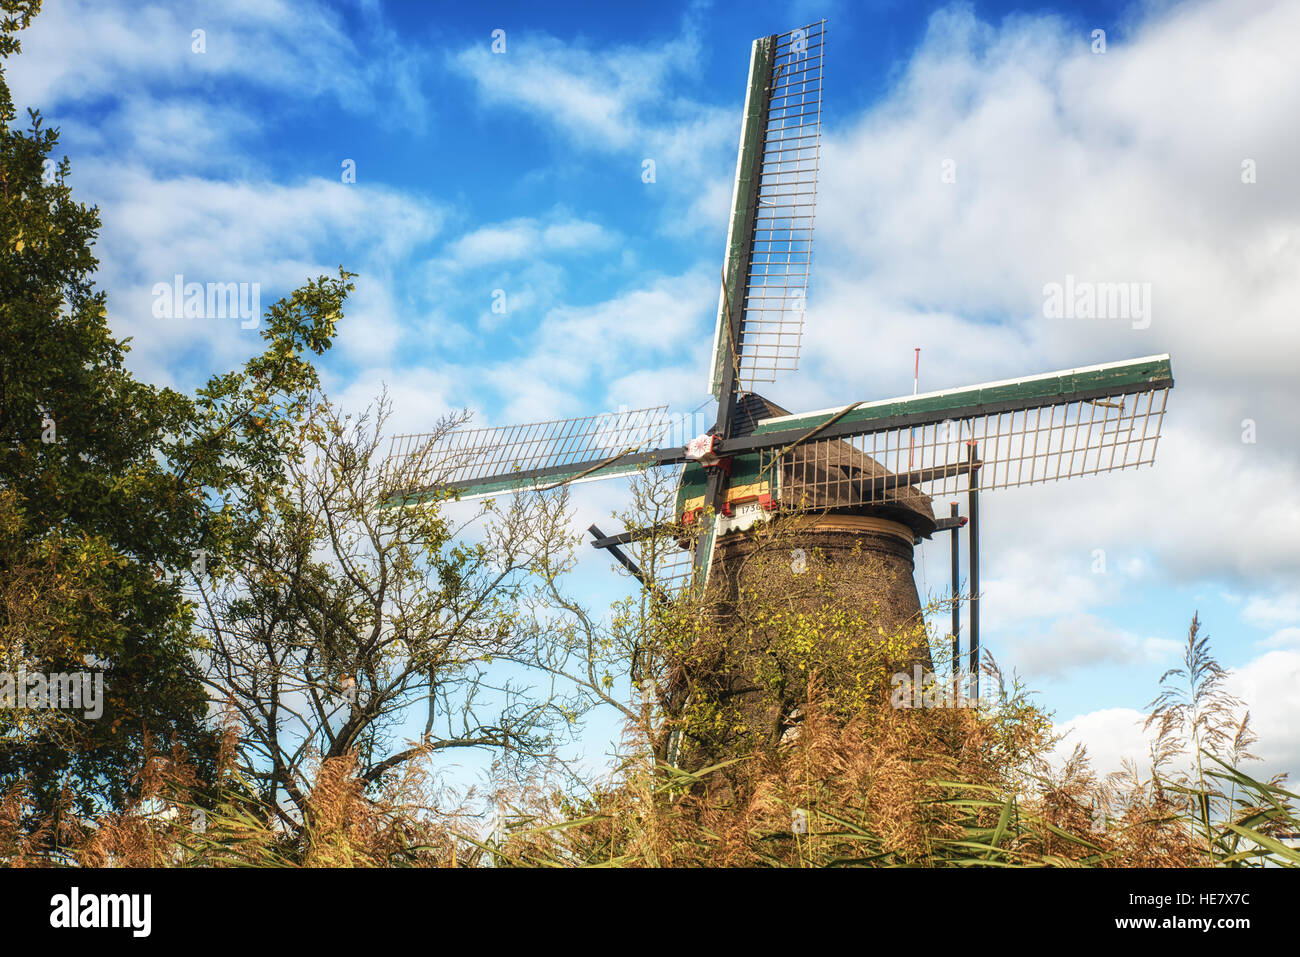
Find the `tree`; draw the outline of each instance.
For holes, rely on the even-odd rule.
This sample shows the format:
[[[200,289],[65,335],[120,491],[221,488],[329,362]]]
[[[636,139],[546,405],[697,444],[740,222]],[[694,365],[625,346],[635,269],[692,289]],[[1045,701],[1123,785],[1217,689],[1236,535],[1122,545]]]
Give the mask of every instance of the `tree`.
[[[412,488],[428,488],[446,473],[429,470],[430,448],[464,421],[465,415],[446,417],[423,443],[402,458],[386,459],[381,437],[391,407],[383,396],[375,407],[352,419],[320,397],[307,430],[313,440],[288,459],[289,482],[260,525],[243,561],[202,583],[202,629],[209,639],[209,680],[214,700],[232,703],[245,727],[246,773],[287,827],[298,828],[309,815],[311,768],[314,761],[355,755],[359,780],[371,786],[417,757],[460,749],[488,750],[504,770],[521,773],[554,763],[557,747],[588,705],[579,690],[545,672],[532,644],[524,598],[550,536],[537,534],[563,507],[539,496],[516,496],[505,509],[487,503],[462,524],[453,526],[444,508],[448,497],[434,494],[422,503],[398,508],[391,501]],[[404,744],[394,739],[399,725],[414,709],[424,714],[423,731]],[[468,524],[485,521],[484,538],[474,545],[462,541]]]
[[[193,408],[180,394],[141,384],[123,369],[125,345],[112,337],[106,324],[105,295],[92,287],[96,260],[91,251],[99,224],[97,211],[71,200],[68,160],[50,160],[58,136],[32,111],[27,131],[14,128],[15,111],[7,86],[0,77],[0,438],[0,487],[5,495],[7,549],[0,556],[0,577],[38,569],[45,584],[79,580],[83,593],[51,605],[51,595],[37,596],[28,606],[45,604],[43,622],[18,628],[16,595],[0,611],[4,671],[52,674],[86,669],[86,656],[110,662],[102,716],[92,721],[71,712],[59,716],[59,733],[6,734],[0,742],[0,780],[22,775],[48,796],[67,773],[84,782],[102,779],[106,798],[119,801],[144,731],[172,729],[198,755],[207,750],[206,703],[190,657],[187,614],[178,588],[155,577],[155,568],[189,565],[189,552],[202,538],[197,502],[155,457],[162,436],[181,432]],[[5,53],[18,50],[14,29],[27,25],[36,6],[7,3],[5,26]],[[34,715],[9,709],[0,718],[11,732],[31,724]]]
[[[71,787],[83,814],[96,804],[122,805],[149,734],[179,740],[201,769],[214,752],[215,738],[206,721],[208,702],[196,661],[192,608],[182,588],[185,577],[217,572],[246,548],[274,490],[284,479],[282,453],[306,420],[316,372],[304,355],[327,350],[347,292],[349,273],[314,281],[268,310],[264,351],[239,371],[215,377],[194,398],[137,381],[124,367],[128,344],[111,336],[104,293],[94,288],[98,211],[72,199],[69,160],[53,161],[58,136],[31,110],[26,130],[16,127],[14,104],[0,73],[0,581],[0,674],[52,675],[102,670],[103,711],[0,708],[0,786],[24,781],[48,810],[63,787]],[[0,0],[0,57],[19,52],[18,34],[40,7],[36,2]]]

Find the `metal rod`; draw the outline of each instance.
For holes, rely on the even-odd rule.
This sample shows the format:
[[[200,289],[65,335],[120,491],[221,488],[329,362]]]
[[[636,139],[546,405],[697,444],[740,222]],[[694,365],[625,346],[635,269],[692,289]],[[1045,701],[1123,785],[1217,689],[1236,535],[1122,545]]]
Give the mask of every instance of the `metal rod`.
[[[973,699],[979,699],[979,667],[979,589],[978,536],[979,516],[978,444],[973,441],[968,442],[971,465],[968,494],[969,502],[968,506],[970,525],[968,545],[969,549],[970,589],[969,613],[970,631],[969,673]]]
[[[955,476],[970,472],[972,468],[977,470],[983,463],[977,461],[928,467],[905,472],[894,473],[869,479],[853,480],[853,485],[869,495]]]
[[[639,567],[618,545],[612,544],[602,546],[592,543],[598,547],[603,547],[611,554],[646,588],[652,587],[647,578]],[[587,530],[597,542],[608,539],[594,523]]]
[[[959,541],[958,502],[950,502],[950,516],[952,521],[951,534],[951,571],[952,605],[951,611],[952,663],[954,679],[960,674],[960,607],[958,598],[959,586]]]
[[[695,546],[693,561],[695,577],[695,583],[701,587],[706,583],[709,570],[711,541],[710,532],[714,523],[726,492],[726,477],[721,468],[707,468],[707,475],[704,500],[708,507],[700,517],[700,530]]]
[[[664,532],[666,525],[658,524],[616,534],[611,536],[599,536],[591,543],[594,548],[603,549],[624,545],[632,542],[654,537]],[[594,533],[598,531],[594,525],[588,529]]]

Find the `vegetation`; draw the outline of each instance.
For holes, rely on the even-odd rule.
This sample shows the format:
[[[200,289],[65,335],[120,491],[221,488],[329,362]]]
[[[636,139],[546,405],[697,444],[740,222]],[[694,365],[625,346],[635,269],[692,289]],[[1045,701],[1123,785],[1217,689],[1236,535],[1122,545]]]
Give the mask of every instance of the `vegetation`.
[[[1193,675],[1183,699],[1189,706],[1168,721],[1169,698],[1163,693],[1153,704],[1152,719],[1160,726],[1147,775],[1133,766],[1098,780],[1081,745],[1060,768],[1049,764],[1048,751],[1055,741],[1046,717],[1019,687],[1008,688],[990,659],[985,675],[999,687],[991,708],[897,709],[882,696],[846,717],[842,701],[810,681],[799,733],[742,761],[744,788],[709,789],[714,767],[690,773],[631,756],[610,785],[580,800],[558,793],[544,803],[517,807],[509,823],[490,841],[474,842],[482,857],[496,866],[1065,866],[1148,867],[1300,865],[1300,852],[1277,837],[1295,833],[1300,819],[1300,797],[1273,781],[1258,781],[1228,762],[1247,760],[1248,716],[1235,714],[1239,736],[1199,740],[1195,751],[1181,733],[1230,714],[1237,703],[1206,677],[1221,674],[1195,619],[1189,632],[1185,667],[1167,674],[1163,683]]]
[[[501,797],[501,812],[491,833],[482,833],[468,809],[435,788],[423,763],[409,760],[374,789],[351,754],[316,761],[300,825],[292,828],[237,768],[238,724],[229,715],[215,788],[201,785],[182,750],[149,752],[139,774],[139,796],[123,809],[88,821],[69,814],[45,816],[35,833],[19,826],[30,810],[25,790],[13,787],[0,803],[0,857],[12,866],[597,866],[1088,866],[1105,867],[1300,866],[1300,853],[1281,839],[1300,825],[1300,797],[1275,782],[1258,781],[1229,763],[1213,741],[1196,753],[1180,747],[1176,729],[1159,734],[1147,775],[1132,767],[1102,780],[1094,776],[1082,746],[1059,768],[1046,763],[1050,727],[1020,689],[1006,689],[990,663],[987,675],[1000,686],[993,708],[904,709],[880,700],[844,721],[812,680],[798,732],[775,749],[733,762],[746,767],[743,791],[708,787],[716,766],[690,772],[652,762],[645,741],[633,742],[622,765],[605,786],[586,790],[522,788]],[[1203,683],[1193,686],[1186,727],[1230,702]],[[1216,668],[1195,622],[1189,632],[1187,673],[1211,674]],[[1165,702],[1157,700],[1152,718],[1163,720]]]

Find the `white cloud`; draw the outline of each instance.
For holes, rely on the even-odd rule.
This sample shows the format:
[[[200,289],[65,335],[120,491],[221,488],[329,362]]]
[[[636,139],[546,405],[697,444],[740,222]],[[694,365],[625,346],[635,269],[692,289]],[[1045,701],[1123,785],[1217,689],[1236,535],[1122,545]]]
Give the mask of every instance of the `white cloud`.
[[[604,229],[597,223],[578,220],[570,220],[547,226],[541,236],[542,248],[563,250],[584,249],[605,245],[609,242],[610,238]]]
[[[385,424],[385,436],[432,432],[441,417],[461,410],[452,397],[460,384],[458,380],[459,370],[454,368],[414,366],[400,368],[385,366],[364,368],[342,380],[327,372],[323,377],[329,397],[347,413],[356,414],[375,403],[382,391],[386,391],[391,404],[390,415]]]
[[[61,134],[60,150],[74,156],[90,154],[130,159],[132,164],[148,166],[153,172],[216,172],[245,177],[261,173],[261,167],[249,147],[261,137],[263,131],[248,112],[233,105],[206,103],[196,98],[131,93],[105,105],[95,116],[83,118],[79,112],[59,119]],[[80,162],[74,162],[74,172],[79,172]]]
[[[1252,749],[1263,761],[1258,767],[1270,774],[1285,771],[1291,774],[1293,782],[1300,771],[1300,650],[1272,650],[1232,671],[1225,686],[1228,691],[1243,699],[1251,715],[1251,724],[1260,741]],[[1251,770],[1252,776],[1260,777]]]
[[[283,0],[224,0],[191,4],[184,9],[118,0],[69,0],[46,6],[22,35],[23,54],[5,69],[17,103],[50,110],[65,102],[100,95],[107,90],[131,96],[151,84],[206,90],[210,84],[236,82],[293,91],[300,97],[328,96],[343,109],[365,111],[379,97],[399,107],[403,122],[418,122],[428,108],[415,77],[425,65],[415,51],[398,44],[379,16],[363,15],[360,28],[345,25],[337,12],[321,4]],[[194,30],[204,30],[205,53],[194,52]]]
[[[555,123],[562,131],[604,148],[621,149],[644,144],[648,138],[669,138],[680,135],[672,129],[651,127],[640,120],[644,110],[662,103],[666,82],[698,64],[698,45],[691,39],[676,39],[654,47],[630,47],[592,51],[543,34],[530,34],[511,38],[508,55],[493,54],[486,42],[464,49],[451,59],[453,67],[473,80],[484,100],[517,108]]]
[[[502,223],[480,227],[460,237],[449,245],[450,261],[439,261],[452,269],[528,259],[543,259],[555,254],[607,248],[615,238],[598,223],[574,218],[558,219],[548,224],[533,218],[519,218]]]
[[[701,366],[704,360],[695,346],[706,315],[711,309],[712,281],[702,272],[692,271],[679,275],[652,278],[608,300],[589,306],[556,306],[548,309],[536,326],[530,326],[526,334],[527,354],[486,364],[479,373],[483,384],[504,401],[497,424],[528,422],[615,410],[621,405],[637,408],[677,401],[687,380],[674,374],[667,376],[663,388],[655,388],[654,381],[670,363],[675,365],[684,343]],[[592,408],[588,394],[603,394],[610,408]],[[697,381],[696,390],[703,391],[703,384]]]
[[[605,390],[607,404],[614,408],[622,404],[635,409],[667,404],[680,423],[667,445],[683,445],[712,426],[716,417],[716,406],[710,401],[691,418],[691,410],[699,406],[706,393],[700,370],[708,357],[697,349],[683,355],[681,364],[674,366],[657,365],[652,368],[633,369],[612,379]]]
[[[734,154],[743,94],[743,62],[737,59],[736,107],[719,107],[675,93],[700,67],[700,43],[696,31],[688,24],[678,37],[656,44],[594,50],[544,34],[510,35],[507,55],[493,54],[486,42],[464,49],[450,58],[451,68],[471,80],[484,103],[518,111],[555,132],[567,157],[578,147],[621,156],[627,164],[629,181],[640,180],[646,159],[654,162],[655,179],[644,189],[667,190],[661,229],[677,237],[704,228],[717,230],[724,226],[731,185],[729,162]],[[725,179],[718,176],[719,167],[729,170]],[[723,195],[721,219],[718,214],[719,200]]]
[[[352,361],[362,365],[390,360],[396,356],[403,337],[403,311],[398,305],[390,275],[366,271],[353,280],[355,288],[346,304],[344,321],[339,325],[335,348]]]
[[[1081,669],[1172,660],[1179,650],[1179,643],[1170,639],[1139,635],[1101,620],[1091,613],[1078,613],[1056,618],[1045,632],[1019,633],[1005,642],[1005,650],[1000,656],[1000,665],[1029,677],[1059,677]]]
[[[152,317],[152,286],[181,273],[187,280],[260,283],[263,309],[313,276],[335,274],[340,263],[328,261],[342,248],[354,254],[349,264],[359,275],[356,293],[340,329],[340,353],[370,364],[396,349],[401,336],[399,304],[392,290],[391,264],[438,234],[444,215],[438,207],[395,190],[316,178],[289,185],[263,181],[220,181],[187,176],[157,178],[145,168],[95,161],[80,164],[78,178],[101,206],[113,212],[105,217],[98,249],[101,279],[109,293],[110,323],[118,336],[133,336],[131,366],[152,381],[172,381],[187,354],[201,355],[207,370],[238,362],[260,347],[256,330],[240,330],[237,323],[218,320],[159,320]]]
[[[1134,761],[1141,772],[1149,769],[1149,746],[1154,737],[1154,732],[1143,732],[1144,714],[1131,708],[1108,708],[1076,716],[1054,727],[1054,732],[1064,736],[1054,751],[1054,761],[1059,762],[1067,758],[1077,744],[1083,744],[1087,749],[1093,769],[1101,776],[1121,770],[1126,759]]]
[[[1259,643],[1263,647],[1275,648],[1300,647],[1300,627],[1287,627],[1276,632]]]
[[[1253,595],[1248,598],[1241,617],[1249,623],[1263,627],[1283,624],[1300,623],[1300,593],[1292,590],[1266,595]]]

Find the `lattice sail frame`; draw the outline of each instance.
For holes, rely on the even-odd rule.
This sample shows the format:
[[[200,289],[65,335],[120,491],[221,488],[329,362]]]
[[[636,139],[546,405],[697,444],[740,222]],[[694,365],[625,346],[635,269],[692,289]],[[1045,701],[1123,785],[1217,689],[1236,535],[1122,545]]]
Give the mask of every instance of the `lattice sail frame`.
[[[870,430],[841,438],[811,439],[792,448],[764,450],[761,467],[776,481],[782,508],[819,508],[893,503],[915,498],[917,490],[932,497],[950,495],[976,486],[980,491],[1007,488],[1153,465],[1172,379],[1115,395],[1081,398],[1065,395],[1028,408],[1001,410]],[[889,400],[871,405],[906,408],[907,400]],[[768,419],[762,424],[769,430],[780,429],[781,419]],[[1168,357],[1153,357],[1166,366]],[[970,468],[973,451],[977,468]]]
[[[756,383],[775,381],[777,372],[797,370],[804,323],[819,164],[825,20],[774,37],[756,41],[733,195],[733,216],[729,230],[711,371],[711,392],[720,393],[722,363],[735,362],[739,387],[751,391]],[[757,90],[753,71],[771,69],[771,83],[762,90],[761,110],[751,101]],[[740,329],[734,346],[728,333],[732,302],[741,303]],[[743,274],[734,280],[729,272],[743,263]],[[735,297],[735,281],[743,282],[743,297]],[[748,244],[747,256],[737,255],[740,244]],[[762,130],[751,130],[750,123],[762,123]],[[756,148],[760,154],[756,161],[749,153]],[[750,182],[755,167],[758,183]]]
[[[408,459],[418,459],[421,478],[418,487],[409,490],[408,498],[437,487],[464,490],[463,498],[468,499],[519,489],[539,489],[559,484],[606,478],[636,471],[639,465],[619,466],[614,460],[654,447],[672,426],[667,405],[517,425],[457,430],[440,435],[436,433],[397,435],[391,441],[389,461],[396,470]],[[597,470],[590,467],[592,461],[610,462]]]
[[[694,545],[701,530],[698,526],[692,529],[684,529],[679,526],[664,526],[656,532],[627,546],[638,566],[648,577],[652,588],[672,598],[678,597],[696,582]],[[713,535],[710,529],[702,533]]]

